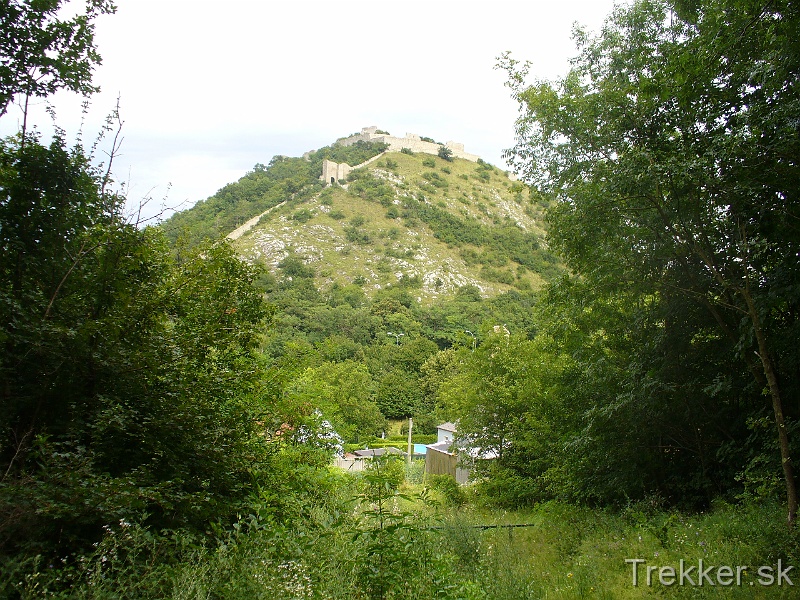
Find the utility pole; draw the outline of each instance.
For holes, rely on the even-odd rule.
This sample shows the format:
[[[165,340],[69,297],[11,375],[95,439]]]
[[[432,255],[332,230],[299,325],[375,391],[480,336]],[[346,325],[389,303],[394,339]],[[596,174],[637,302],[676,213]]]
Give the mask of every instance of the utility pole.
[[[409,467],[411,466],[413,457],[412,430],[413,428],[413,418],[409,416],[408,437],[408,463]]]

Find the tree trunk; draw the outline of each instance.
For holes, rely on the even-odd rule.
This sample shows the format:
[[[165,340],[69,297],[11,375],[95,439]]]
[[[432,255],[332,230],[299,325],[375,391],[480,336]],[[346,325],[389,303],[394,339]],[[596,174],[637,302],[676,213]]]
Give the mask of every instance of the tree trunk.
[[[768,347],[766,336],[761,324],[757,309],[749,291],[745,290],[743,294],[748,307],[748,311],[754,330],[759,350],[759,354],[770,393],[778,435],[783,470],[787,493],[787,507],[788,511],[787,520],[789,527],[793,527],[797,515],[798,503],[797,487],[794,475],[788,435],[784,419],[782,401],[778,379]]]

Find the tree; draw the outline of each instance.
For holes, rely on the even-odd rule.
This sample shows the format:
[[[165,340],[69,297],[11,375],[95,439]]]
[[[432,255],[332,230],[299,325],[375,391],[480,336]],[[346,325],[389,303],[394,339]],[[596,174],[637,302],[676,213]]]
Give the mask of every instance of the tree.
[[[792,370],[798,354],[789,341],[796,335],[800,276],[797,258],[800,245],[799,169],[796,160],[800,146],[796,123],[800,110],[800,57],[795,42],[800,26],[800,17],[790,1],[754,2],[743,0],[700,0],[670,4],[655,0],[616,9],[600,36],[594,39],[579,30],[576,35],[581,51],[568,75],[556,83],[525,84],[527,68],[505,54],[501,62],[509,75],[508,85],[522,109],[516,126],[518,142],[508,156],[540,189],[558,201],[549,213],[551,240],[573,270],[602,290],[631,286],[658,303],[680,294],[704,308],[755,383],[771,400],[786,491],[789,524],[795,522],[798,498],[788,430],[797,406],[788,415],[784,401],[787,387],[797,392]]]
[[[322,416],[330,421],[338,434],[348,441],[357,442],[361,436],[377,435],[385,429],[385,421],[372,397],[372,383],[370,374],[364,365],[351,361],[336,363],[326,362],[315,368],[309,368],[286,388],[285,394],[295,403],[305,405],[321,412]]]
[[[91,82],[93,67],[101,63],[101,59],[94,46],[94,21],[99,15],[113,13],[116,9],[111,0],[86,0],[85,12],[67,20],[59,19],[59,12],[68,4],[69,0],[3,0],[0,4],[0,98],[0,118],[4,115],[15,98],[21,95],[28,97],[47,97],[61,88],[87,95],[98,90]]]
[[[453,153],[451,149],[443,145],[440,145],[437,152],[437,156],[451,163],[453,159]]]
[[[0,145],[0,404],[0,552],[15,548],[37,553],[76,551],[99,539],[103,524],[136,518],[159,527],[205,527],[209,521],[232,514],[249,491],[251,471],[263,455],[251,405],[260,371],[254,348],[264,311],[262,300],[253,282],[257,273],[225,244],[212,245],[175,262],[158,230],[136,228],[122,218],[124,198],[107,192],[104,173],[98,173],[79,148],[68,151],[57,137],[49,147],[30,136],[3,141]]]
[[[516,433],[523,424],[526,414],[532,410],[537,401],[535,389],[538,381],[536,374],[538,364],[531,342],[515,337],[511,338],[502,333],[488,332],[485,340],[473,353],[464,348],[460,350],[462,366],[460,372],[439,385],[439,393],[449,414],[457,416],[459,424],[459,434],[469,438],[470,442],[486,451],[493,451],[498,457],[499,462],[503,462],[505,450],[512,444]]]

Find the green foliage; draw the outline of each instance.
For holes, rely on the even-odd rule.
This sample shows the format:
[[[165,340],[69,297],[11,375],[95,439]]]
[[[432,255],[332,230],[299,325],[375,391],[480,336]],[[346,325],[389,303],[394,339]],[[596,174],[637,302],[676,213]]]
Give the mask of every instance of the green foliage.
[[[177,213],[164,222],[161,226],[170,242],[175,245],[192,248],[204,242],[220,239],[251,218],[291,199],[308,199],[320,190],[322,184],[318,179],[319,175],[312,164],[301,158],[290,158],[283,156],[275,156],[267,167],[258,165],[237,182],[226,185],[214,195],[197,203],[189,210]]]
[[[437,155],[440,158],[446,161],[451,162],[453,161],[453,153],[451,149],[443,145],[438,148]]]
[[[345,238],[348,242],[360,245],[367,245],[371,244],[373,240],[370,233],[356,226],[351,225],[344,227]]]
[[[798,149],[796,131],[786,126],[785,115],[798,115],[798,101],[792,73],[798,70],[798,54],[790,48],[798,27],[797,13],[781,2],[765,8],[744,3],[684,2],[676,13],[666,2],[642,2],[616,10],[599,37],[578,32],[580,54],[563,80],[526,86],[527,69],[506,55],[501,63],[509,72],[509,87],[522,109],[512,161],[553,202],[548,212],[551,244],[582,279],[579,304],[552,329],[558,342],[575,349],[565,404],[572,407],[571,451],[584,459],[551,471],[550,484],[566,491],[577,478],[585,481],[568,492],[588,500],[580,490],[602,491],[603,499],[615,495],[604,483],[612,481],[617,490],[659,490],[665,497],[704,506],[717,494],[738,492],[736,471],[747,470],[746,480],[768,482],[781,467],[790,522],[797,510],[796,479],[791,458],[798,443],[790,438],[800,413],[784,399],[794,396],[797,322],[797,230],[788,225],[798,217],[798,167],[784,160]],[[772,402],[773,450],[767,450],[762,435],[747,430],[765,418],[764,391]],[[596,478],[591,473],[598,464],[611,468]],[[780,449],[781,465],[773,462]]]
[[[95,550],[78,558],[71,566],[42,564],[26,572],[7,562],[0,574],[0,595],[28,598],[49,596],[76,598],[121,597],[223,598],[232,600],[259,597],[298,598],[420,598],[516,600],[527,597],[650,597],[657,594],[680,598],[718,598],[720,586],[660,586],[656,573],[649,587],[642,571],[638,587],[632,586],[632,568],[624,559],[638,556],[647,561],[640,569],[653,565],[695,565],[690,578],[696,582],[698,559],[706,565],[747,565],[741,585],[725,586],[725,596],[745,600],[757,590],[759,597],[789,600],[796,595],[793,585],[759,586],[756,566],[796,565],[800,551],[797,535],[778,524],[779,508],[772,504],[733,507],[722,504],[701,515],[662,510],[657,503],[635,503],[618,512],[547,502],[525,512],[461,509],[437,512],[434,519],[426,519],[419,514],[433,509],[425,491],[418,497],[381,488],[380,477],[372,478],[384,497],[370,503],[361,480],[317,470],[300,475],[304,488],[325,491],[307,496],[303,519],[287,524],[260,510],[258,502],[227,531],[218,531],[215,543],[204,545],[181,531],[154,536],[137,527],[114,523]],[[796,586],[793,569],[788,574]],[[529,527],[501,528],[521,524]]]
[[[70,19],[63,19],[69,0],[53,0],[45,2],[22,2],[18,0],[5,1],[0,16],[0,29],[3,33],[3,41],[0,45],[0,61],[4,66],[0,73],[0,116],[6,114],[8,107],[16,97],[24,94],[34,98],[43,98],[63,89],[89,96],[98,89],[91,82],[93,68],[102,62],[94,44],[94,21],[99,15],[113,13],[117,9],[107,0],[90,0],[85,3],[85,12],[80,12]]]
[[[285,277],[295,278],[312,279],[315,275],[315,271],[313,267],[307,266],[305,261],[302,257],[289,253],[278,265]]]
[[[303,224],[309,221],[314,217],[314,213],[307,208],[303,208],[293,214],[291,218],[298,223]]]
[[[218,243],[174,262],[160,234],[152,229],[139,230],[122,220],[122,198],[107,192],[102,178],[78,149],[67,151],[58,138],[47,148],[29,136],[23,145],[6,139],[0,152],[0,185],[6,194],[0,204],[2,315],[0,373],[5,405],[0,421],[3,480],[0,484],[0,552],[44,553],[80,549],[99,538],[102,524],[135,518],[158,527],[204,527],[211,520],[232,514],[247,494],[251,469],[262,453],[253,430],[249,401],[259,369],[254,352],[257,332],[266,311],[253,284],[257,270],[239,260],[228,245]]]
[[[378,407],[372,399],[373,393],[370,373],[365,366],[348,359],[341,362],[326,362],[315,368],[309,368],[289,385],[284,392],[293,404],[313,406],[321,411],[324,417],[330,420],[336,432],[345,440],[357,442],[360,438],[380,434],[385,428],[385,420]]]
[[[466,494],[461,485],[457,482],[455,478],[450,475],[442,474],[430,474],[425,477],[427,483],[435,490],[441,494],[446,503],[458,507],[464,505],[467,500]]]
[[[315,172],[321,173],[322,160],[327,159],[339,163],[345,163],[352,166],[360,164],[382,153],[388,148],[387,144],[379,142],[366,142],[361,140],[348,146],[337,144],[325,147],[309,153],[308,161],[313,167]]]
[[[247,220],[286,201],[292,200],[301,201],[310,199],[324,184],[319,181],[324,159],[356,165],[378,155],[386,149],[386,144],[360,141],[350,146],[332,145],[310,153],[307,159],[276,155],[267,166],[259,164],[236,183],[228,184],[211,197],[194,205],[191,210],[177,213],[161,225],[172,244],[182,243],[191,247],[208,240],[215,240],[225,236]],[[301,209],[297,214],[302,219],[308,216],[307,209]]]
[[[434,158],[429,156],[424,158],[423,157],[422,164],[423,167],[434,168],[436,167],[436,162]]]
[[[350,175],[352,182],[349,189],[352,193],[356,194],[362,198],[369,201],[377,202],[384,206],[390,206],[395,198],[395,193],[391,186],[383,180],[373,176],[369,171],[360,172],[354,170]]]
[[[438,173],[434,172],[426,172],[421,175],[435,187],[447,189],[449,185],[445,179],[441,177]]]

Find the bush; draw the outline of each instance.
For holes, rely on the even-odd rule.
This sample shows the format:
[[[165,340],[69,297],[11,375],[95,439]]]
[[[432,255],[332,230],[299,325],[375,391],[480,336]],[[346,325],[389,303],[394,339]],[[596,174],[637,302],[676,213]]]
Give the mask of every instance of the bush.
[[[444,146],[440,146],[437,153],[438,157],[449,162],[453,162],[453,153],[451,149]]]
[[[455,478],[450,475],[442,474],[429,474],[426,478],[427,482],[432,488],[441,494],[446,502],[454,506],[461,506],[466,503],[467,497],[461,485],[459,485]]]
[[[425,167],[431,168],[435,168],[436,167],[436,163],[435,159],[431,157],[423,158],[422,165]]]
[[[396,491],[405,480],[405,462],[402,457],[395,455],[383,455],[370,459],[364,471],[364,477],[365,493],[371,501],[380,496],[387,490],[392,491]]]
[[[422,176],[427,180],[434,186],[440,188],[448,188],[449,186],[446,180],[441,177],[438,173],[430,171],[422,173]]]
[[[314,213],[307,208],[303,208],[293,214],[291,218],[295,221],[299,223],[303,224],[307,222],[314,217]]]

